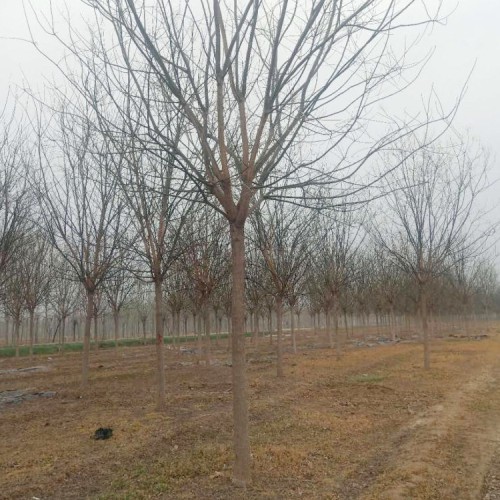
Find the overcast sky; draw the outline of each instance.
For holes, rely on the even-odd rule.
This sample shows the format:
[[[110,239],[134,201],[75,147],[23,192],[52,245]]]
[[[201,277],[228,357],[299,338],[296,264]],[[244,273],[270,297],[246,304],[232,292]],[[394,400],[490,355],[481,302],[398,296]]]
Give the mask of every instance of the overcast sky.
[[[454,10],[445,26],[437,26],[425,36],[420,49],[424,54],[426,49],[435,46],[435,54],[413,89],[414,96],[413,103],[421,97],[425,97],[433,85],[444,105],[451,105],[463,86],[474,64],[475,68],[470,79],[467,91],[454,125],[461,131],[468,131],[482,142],[490,151],[493,157],[490,177],[500,178],[500,0],[462,0],[457,3],[453,0],[445,0],[446,11]],[[29,44],[9,38],[29,38],[21,0],[0,0],[0,56],[2,64],[0,74],[0,104],[5,101],[9,87],[14,88],[25,80],[32,85],[42,84],[44,74],[50,76],[53,72],[52,68]],[[68,0],[73,20],[76,24],[85,8],[79,0]],[[488,197],[491,204],[498,202],[498,185]],[[44,50],[56,54],[61,52],[57,45],[44,45]],[[49,0],[31,0],[42,11],[45,5],[49,6]],[[65,4],[65,0],[52,0],[56,7]],[[405,107],[406,102],[396,101],[398,107]],[[436,0],[427,3],[435,4]]]

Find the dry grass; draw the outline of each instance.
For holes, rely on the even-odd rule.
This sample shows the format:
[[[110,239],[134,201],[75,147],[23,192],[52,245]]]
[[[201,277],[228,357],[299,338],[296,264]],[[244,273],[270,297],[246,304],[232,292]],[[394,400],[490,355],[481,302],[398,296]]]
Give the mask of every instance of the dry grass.
[[[207,368],[188,355],[168,353],[168,408],[164,414],[155,412],[154,352],[151,346],[122,349],[117,353],[107,350],[92,355],[91,387],[85,395],[79,390],[80,358],[76,353],[59,357],[0,361],[0,369],[47,364],[48,372],[19,375],[0,374],[0,390],[33,388],[58,392],[56,398],[34,400],[0,410],[0,498],[98,498],[103,499],[180,498],[232,499],[297,498],[331,499],[373,498],[475,498],[494,450],[491,432],[496,432],[500,413],[499,369],[500,342],[493,336],[483,341],[441,340],[433,344],[432,369],[426,372],[421,368],[421,346],[409,343],[348,350],[339,362],[329,349],[301,349],[297,355],[286,354],[286,378],[276,379],[272,349],[264,342],[255,353],[249,351],[249,383],[253,482],[244,492],[231,485],[231,398],[230,369],[225,348],[215,353],[218,363]],[[113,437],[105,442],[90,439],[95,429],[103,426],[113,427]],[[314,340],[303,339],[304,346]]]

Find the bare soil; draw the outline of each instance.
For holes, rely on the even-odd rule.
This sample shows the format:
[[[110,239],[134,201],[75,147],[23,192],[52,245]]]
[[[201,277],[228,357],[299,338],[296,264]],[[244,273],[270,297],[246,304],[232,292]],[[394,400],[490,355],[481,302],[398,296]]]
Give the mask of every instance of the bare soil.
[[[0,360],[0,394],[51,395],[47,397],[27,397],[0,405],[0,499],[70,499],[74,498],[109,499],[183,498],[219,499],[500,499],[500,325],[480,326],[476,338],[445,338],[432,343],[431,370],[423,370],[422,347],[416,343],[360,342],[350,343],[339,362],[331,349],[310,347],[318,340],[302,332],[298,354],[285,353],[285,378],[276,378],[274,349],[265,338],[256,346],[248,342],[248,364],[253,482],[245,491],[231,484],[231,371],[226,346],[214,350],[214,364],[206,367],[191,350],[167,353],[167,410],[159,414],[155,409],[155,351],[151,346],[92,352],[90,389],[83,393],[80,387],[81,356],[78,352],[58,356]],[[91,439],[97,427],[112,427],[114,436],[106,440]]]

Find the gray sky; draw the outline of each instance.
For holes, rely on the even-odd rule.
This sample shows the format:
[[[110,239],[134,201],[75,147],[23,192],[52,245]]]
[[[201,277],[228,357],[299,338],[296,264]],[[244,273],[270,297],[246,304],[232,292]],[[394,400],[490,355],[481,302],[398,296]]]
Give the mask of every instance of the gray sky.
[[[405,93],[404,99],[396,100],[390,105],[402,110],[409,105],[413,106],[434,87],[445,107],[450,106],[460,92],[471,69],[476,64],[454,125],[460,132],[467,131],[479,140],[492,154],[491,179],[500,177],[500,0],[461,0],[458,4],[453,0],[445,0],[446,11],[451,11],[456,7],[445,26],[437,26],[425,35],[419,48],[423,55],[429,47],[435,47],[435,54],[410,93]],[[28,33],[21,0],[0,0],[0,56],[2,63],[0,75],[0,104],[5,101],[9,87],[22,84],[24,80],[35,86],[42,84],[43,76],[53,75],[53,69],[29,44],[9,39],[13,37],[28,38]],[[78,0],[68,1],[73,21],[77,23],[85,8]],[[488,204],[492,206],[500,201],[497,193],[500,186],[498,184],[488,195]],[[58,55],[61,51],[57,44],[44,41],[43,46],[45,51]],[[49,0],[32,0],[41,11],[49,4]],[[66,0],[51,0],[56,9],[66,4]],[[430,0],[430,6],[437,1]]]

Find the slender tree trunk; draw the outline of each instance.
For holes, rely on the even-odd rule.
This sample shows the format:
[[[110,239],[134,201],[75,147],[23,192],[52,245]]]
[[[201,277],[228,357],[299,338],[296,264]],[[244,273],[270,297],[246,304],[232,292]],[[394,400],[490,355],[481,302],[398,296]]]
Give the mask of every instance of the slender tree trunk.
[[[268,324],[269,338],[269,342],[271,346],[273,343],[273,337],[272,318],[272,312],[269,308],[268,313]]]
[[[115,348],[118,348],[118,343],[120,327],[119,316],[119,311],[116,307],[113,310],[114,331],[114,338]]]
[[[392,342],[396,340],[396,328],[395,321],[394,306],[392,302],[390,304],[390,315],[389,319],[390,325],[390,330]]]
[[[250,469],[251,461],[248,428],[248,411],[247,392],[244,325],[245,321],[245,243],[244,226],[239,226],[231,223],[230,228],[232,259],[232,307],[231,311],[232,319],[232,379],[233,401],[234,447],[235,460],[233,470],[233,481],[240,486],[244,486],[250,481]]]
[[[294,306],[291,306],[290,313],[291,311],[291,328],[292,346],[294,354],[298,353],[297,352],[296,338],[295,331],[295,321],[294,314],[295,316]]]
[[[330,348],[334,348],[333,338],[332,334],[331,323],[331,315],[330,308],[329,308],[325,311],[326,319],[327,340],[327,341]]]
[[[19,342],[20,322],[20,318],[14,318],[13,322],[14,324],[14,333],[13,331],[14,336],[14,340],[15,354],[16,358],[19,357]]]
[[[215,335],[216,343],[215,341],[216,347],[219,347],[219,339],[221,331],[220,318],[217,311],[215,309],[214,313],[215,317],[214,316],[215,324]]]
[[[333,312],[333,323],[335,342],[336,360],[340,360],[342,352],[342,343],[341,334],[339,330],[338,297],[337,295],[334,299]]]
[[[29,310],[29,353],[30,359],[33,359],[33,354],[34,334],[34,310]]]
[[[87,299],[87,304],[85,322],[84,336],[83,343],[82,366],[82,387],[85,388],[88,386],[89,358],[90,354],[91,328],[91,325],[94,314],[94,292],[88,290],[86,291]]]
[[[64,315],[61,320],[61,354],[64,354],[65,344],[65,334],[66,318]]]
[[[165,370],[164,348],[163,329],[162,306],[163,299],[162,292],[162,281],[157,277],[154,282],[155,304],[155,322],[156,344],[158,378],[158,398],[157,402],[158,410],[163,410],[165,406],[166,377]]]
[[[146,318],[145,316],[141,318],[141,321],[143,333],[143,345],[146,345],[147,343],[146,326],[147,316]]]
[[[96,351],[99,349],[98,327],[98,315],[96,310],[94,308],[94,347]]]
[[[197,351],[198,364],[201,360],[203,356],[202,331],[203,333],[203,313],[202,311],[197,317],[196,326]],[[201,307],[201,310],[203,311],[203,307]]]
[[[345,329],[346,334],[346,338],[349,339],[350,336],[349,331],[348,319],[347,314],[347,310],[345,309],[343,309],[343,314]]]
[[[39,316],[37,316],[35,317],[34,334],[34,340],[35,344],[38,344],[39,342]]]
[[[105,341],[107,339],[106,326],[106,319],[104,313],[101,317],[101,340]]]
[[[232,321],[231,316],[228,315],[227,318],[228,331],[227,340],[227,347],[229,353],[232,349]]]
[[[211,363],[211,348],[210,329],[211,331],[210,313],[208,303],[206,303],[203,309],[204,320],[205,354],[205,362],[208,367]]]
[[[9,335],[10,323],[10,319],[8,315],[5,315],[5,326],[6,330],[5,331],[6,345],[9,345]],[[11,335],[11,339],[10,343],[13,343],[12,333]]]
[[[428,322],[427,299],[427,287],[426,283],[421,283],[419,287],[420,289],[419,297],[420,305],[420,310],[422,327],[423,335],[424,357],[424,368],[429,370],[430,366],[430,346],[429,331]]]
[[[256,312],[255,317],[255,335],[256,347],[259,342],[259,336],[260,330],[259,321],[260,321],[258,312]]]
[[[277,336],[277,377],[284,377],[283,366],[283,349],[282,345],[283,327],[283,300],[280,296],[276,298]]]
[[[252,344],[256,345],[255,344],[255,333],[256,335],[255,326],[255,313],[254,311],[250,311],[250,318],[251,332],[251,336]]]

